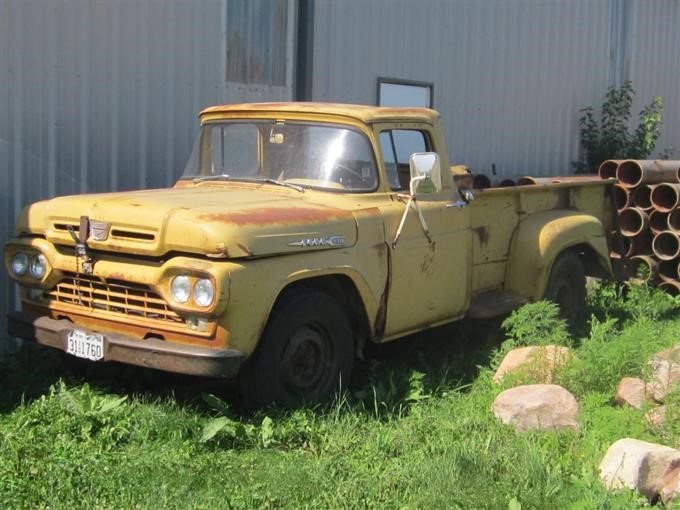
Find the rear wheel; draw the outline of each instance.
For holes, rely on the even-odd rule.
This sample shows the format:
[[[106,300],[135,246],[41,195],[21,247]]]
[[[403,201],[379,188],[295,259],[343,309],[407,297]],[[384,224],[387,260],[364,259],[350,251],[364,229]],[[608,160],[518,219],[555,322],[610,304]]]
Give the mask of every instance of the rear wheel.
[[[586,305],[586,278],[583,266],[578,256],[574,253],[568,252],[562,254],[556,259],[551,270],[544,298],[558,304],[562,316],[567,322],[571,331],[576,332],[582,327],[585,321]]]
[[[243,366],[239,379],[242,394],[247,405],[254,407],[272,404],[288,407],[295,407],[307,403],[317,403],[326,399],[348,382],[352,370],[354,349],[351,325],[346,311],[332,296],[313,289],[293,290],[282,297],[272,313],[256,351]]]

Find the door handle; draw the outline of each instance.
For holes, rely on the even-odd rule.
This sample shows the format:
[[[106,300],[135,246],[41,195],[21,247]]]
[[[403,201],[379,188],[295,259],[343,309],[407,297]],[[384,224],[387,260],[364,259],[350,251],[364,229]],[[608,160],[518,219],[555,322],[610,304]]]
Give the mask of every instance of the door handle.
[[[461,199],[450,203],[446,204],[446,208],[463,208],[467,206],[468,204],[467,202]]]

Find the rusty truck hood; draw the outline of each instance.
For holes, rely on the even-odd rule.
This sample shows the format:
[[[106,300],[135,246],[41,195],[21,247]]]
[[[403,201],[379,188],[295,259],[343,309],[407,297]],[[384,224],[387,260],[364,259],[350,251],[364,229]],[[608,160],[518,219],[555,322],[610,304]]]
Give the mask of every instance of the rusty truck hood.
[[[202,185],[179,188],[61,197],[34,204],[25,210],[17,224],[18,233],[41,233],[51,242],[62,245],[74,244],[68,228],[78,229],[80,216],[88,216],[91,224],[88,246],[96,250],[151,256],[162,256],[170,252],[197,253],[219,258],[249,257],[351,246],[356,243],[357,233],[356,221],[351,211],[324,205],[323,200],[328,201],[328,194],[309,190],[305,192],[239,183]]]

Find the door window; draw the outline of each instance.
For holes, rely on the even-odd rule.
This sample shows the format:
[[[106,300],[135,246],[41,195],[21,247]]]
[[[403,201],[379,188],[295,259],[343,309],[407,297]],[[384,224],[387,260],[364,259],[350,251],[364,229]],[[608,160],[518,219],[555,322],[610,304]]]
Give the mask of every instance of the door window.
[[[423,131],[402,129],[404,130],[388,130],[380,132],[380,143],[389,182],[392,190],[404,190],[408,189],[410,180],[409,161],[411,154],[418,152],[427,152],[430,146],[428,137]]]

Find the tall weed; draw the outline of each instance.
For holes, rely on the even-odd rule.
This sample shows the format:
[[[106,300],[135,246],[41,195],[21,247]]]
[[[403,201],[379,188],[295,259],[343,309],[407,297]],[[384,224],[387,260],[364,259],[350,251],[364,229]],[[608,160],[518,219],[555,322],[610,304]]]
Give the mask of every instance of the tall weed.
[[[561,345],[568,346],[572,344],[568,331],[566,322],[561,318],[558,305],[549,301],[541,301],[527,304],[516,310],[502,323],[502,327],[506,332],[514,346],[541,345]]]

